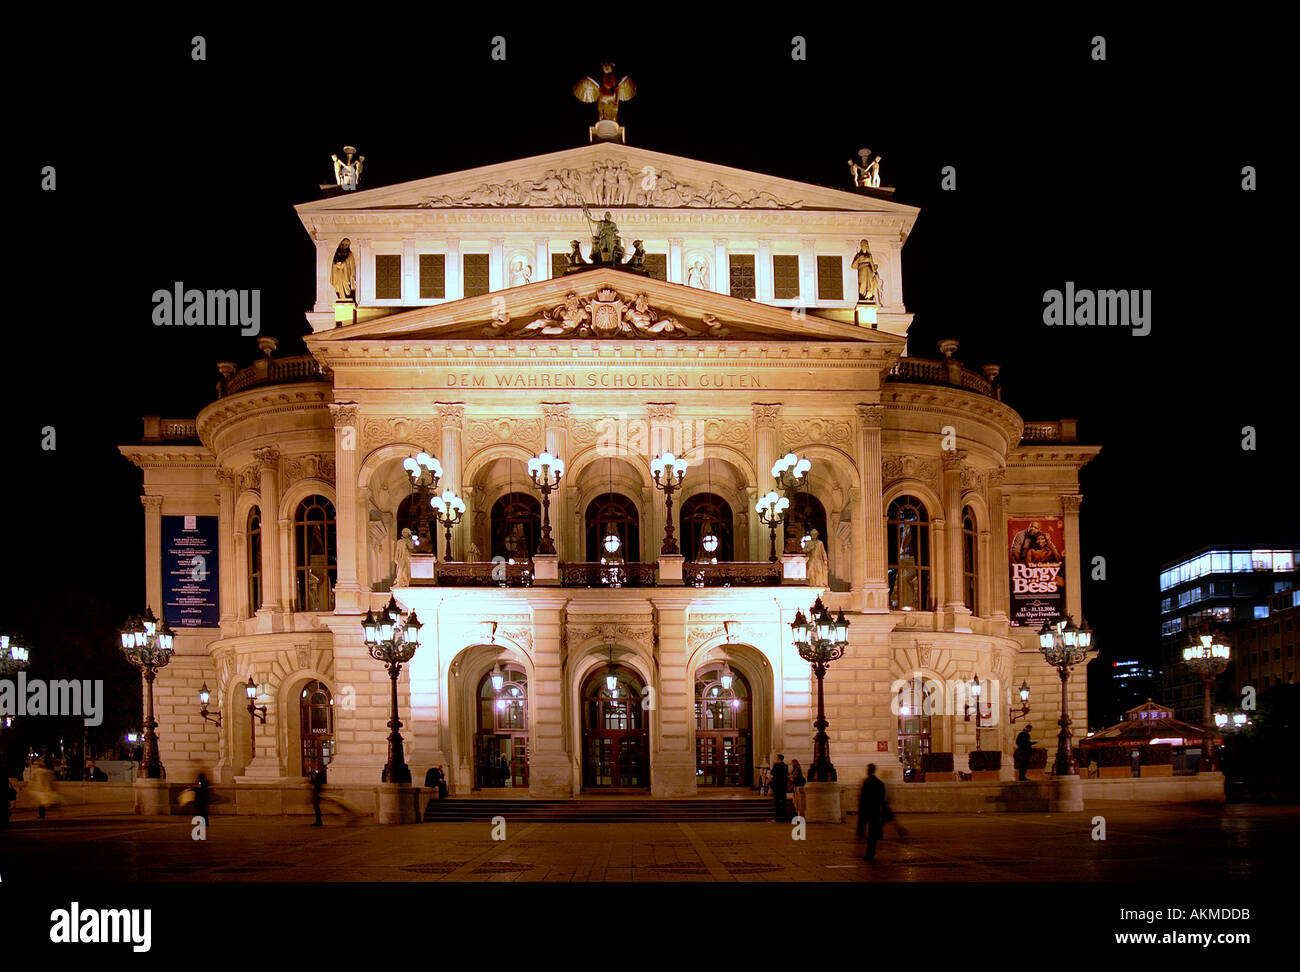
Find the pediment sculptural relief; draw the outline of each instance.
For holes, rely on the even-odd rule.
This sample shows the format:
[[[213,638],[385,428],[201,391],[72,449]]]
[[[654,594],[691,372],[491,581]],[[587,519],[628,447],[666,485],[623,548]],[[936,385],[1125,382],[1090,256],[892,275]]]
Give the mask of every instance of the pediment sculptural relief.
[[[797,209],[803,206],[802,200],[782,201],[770,192],[751,189],[743,194],[727,187],[715,178],[707,186],[676,178],[669,171],[647,166],[636,169],[627,162],[597,161],[583,168],[547,169],[540,179],[508,180],[502,183],[486,183],[462,193],[429,196],[417,205],[422,208],[483,207],[555,207],[580,206],[585,199],[592,205],[670,208],[724,208]]]
[[[706,313],[701,318],[702,327],[692,327],[651,307],[644,293],[629,299],[612,288],[602,287],[593,296],[581,297],[574,291],[568,292],[563,303],[532,316],[512,320],[508,314],[501,313],[481,332],[485,336],[562,336],[604,339],[619,338],[693,337],[704,336],[721,339],[730,336],[730,331],[717,317]]]

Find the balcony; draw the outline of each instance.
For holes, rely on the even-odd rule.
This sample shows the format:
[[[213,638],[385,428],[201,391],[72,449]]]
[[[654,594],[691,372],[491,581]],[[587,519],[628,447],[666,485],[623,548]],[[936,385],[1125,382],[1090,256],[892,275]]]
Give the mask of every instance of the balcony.
[[[533,587],[536,580],[532,561],[519,563],[442,561],[435,566],[432,578],[413,578],[413,586],[480,587]],[[560,564],[559,581],[561,587],[595,589],[650,588],[659,587],[658,563],[622,563],[573,562]],[[709,564],[687,562],[683,566],[683,579],[680,586],[707,587],[740,587],[783,586],[783,568],[781,562],[733,562]]]
[[[222,398],[257,386],[305,382],[332,382],[332,373],[309,354],[275,359],[269,355],[238,371],[232,362],[222,362],[218,366],[223,378],[219,385],[219,394]]]

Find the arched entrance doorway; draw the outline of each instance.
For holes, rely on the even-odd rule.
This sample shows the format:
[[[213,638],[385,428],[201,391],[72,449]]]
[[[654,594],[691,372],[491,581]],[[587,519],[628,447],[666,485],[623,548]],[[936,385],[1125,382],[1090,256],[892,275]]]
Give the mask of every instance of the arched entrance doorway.
[[[583,789],[647,789],[649,785],[649,712],[642,705],[643,682],[632,669],[617,666],[612,668],[602,666],[587,677],[582,690],[583,725]]]
[[[696,675],[695,695],[696,778],[698,786],[749,786],[752,777],[751,754],[752,750],[751,735],[752,700],[748,684],[744,677],[723,664],[700,670]]]
[[[898,756],[904,767],[904,779],[916,780],[923,767],[923,757],[932,750],[933,714],[937,699],[936,690],[938,686],[936,682],[917,676],[900,687],[897,703],[898,715]]]
[[[505,663],[484,674],[478,685],[478,719],[475,747],[475,788],[529,787],[529,756],[527,675],[519,665]]]
[[[313,680],[305,685],[300,694],[300,738],[302,773],[310,779],[315,774],[325,772],[334,755],[333,712],[332,694],[323,681]]]

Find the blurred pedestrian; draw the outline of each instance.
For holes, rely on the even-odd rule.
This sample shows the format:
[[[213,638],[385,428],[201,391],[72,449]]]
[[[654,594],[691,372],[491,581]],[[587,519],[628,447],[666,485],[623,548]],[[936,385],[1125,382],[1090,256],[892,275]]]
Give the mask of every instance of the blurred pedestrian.
[[[447,776],[443,764],[437,767],[438,772],[437,785],[440,800],[444,800],[448,798],[448,787]]]
[[[777,822],[788,822],[789,818],[786,809],[786,799],[789,777],[789,768],[784,762],[783,754],[778,754],[776,763],[771,767],[771,776],[769,784],[774,800],[775,818]]]
[[[886,792],[883,782],[877,777],[875,764],[868,764],[867,775],[863,782],[859,797],[857,831],[858,837],[866,837],[866,851],[862,859],[869,862],[874,862],[877,841],[883,837],[883,817],[886,804]]]
[[[806,781],[798,760],[793,758],[791,767],[789,783],[794,805],[795,814],[801,817],[805,816],[806,802],[805,786]]]
[[[1033,745],[1030,733],[1033,725],[1028,725],[1016,736],[1015,745],[1014,763],[1018,773],[1017,781],[1026,781],[1028,768]]]
[[[58,805],[62,802],[56,786],[54,770],[47,765],[34,769],[28,787],[38,811],[38,818],[45,819],[47,808]]]

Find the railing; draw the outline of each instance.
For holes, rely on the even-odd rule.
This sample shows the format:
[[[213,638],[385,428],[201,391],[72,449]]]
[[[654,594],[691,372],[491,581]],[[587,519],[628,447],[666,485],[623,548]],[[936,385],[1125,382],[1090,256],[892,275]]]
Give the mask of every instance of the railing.
[[[782,563],[778,562],[767,562],[683,563],[683,581],[687,586],[702,587],[769,586],[781,586],[783,573]]]
[[[1021,442],[1069,443],[1077,441],[1077,421],[1072,419],[1063,419],[1055,421],[1041,421],[1025,422],[1021,436]]]
[[[256,361],[250,366],[232,374],[223,382],[222,395],[229,395],[248,388],[266,384],[279,384],[312,381],[331,381],[331,373],[309,354],[275,359],[265,358]]]
[[[656,583],[657,563],[619,563],[575,562],[561,564],[561,584],[566,587],[609,588],[632,587],[653,587]]]
[[[468,586],[531,587],[533,582],[533,567],[531,561],[521,563],[489,562],[463,562],[443,561],[437,565],[435,575],[436,583],[440,586]]]
[[[889,372],[888,379],[892,381],[955,386],[989,397],[999,398],[999,391],[992,382],[985,377],[966,368],[954,359],[934,360],[905,357],[900,359]]]
[[[144,442],[170,441],[178,442],[189,441],[196,441],[198,437],[196,420],[190,419],[165,419],[154,416],[145,416],[143,420],[144,424],[144,432],[142,438]]]

